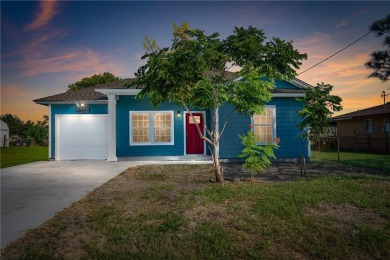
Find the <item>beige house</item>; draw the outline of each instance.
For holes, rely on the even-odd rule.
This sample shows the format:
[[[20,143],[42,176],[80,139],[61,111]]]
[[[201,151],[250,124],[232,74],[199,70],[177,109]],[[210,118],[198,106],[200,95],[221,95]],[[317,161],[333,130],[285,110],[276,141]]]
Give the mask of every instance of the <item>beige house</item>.
[[[356,151],[389,153],[390,149],[390,102],[384,104],[345,114],[334,117],[331,119],[332,123],[337,125],[337,135],[340,139],[340,149],[354,150]]]

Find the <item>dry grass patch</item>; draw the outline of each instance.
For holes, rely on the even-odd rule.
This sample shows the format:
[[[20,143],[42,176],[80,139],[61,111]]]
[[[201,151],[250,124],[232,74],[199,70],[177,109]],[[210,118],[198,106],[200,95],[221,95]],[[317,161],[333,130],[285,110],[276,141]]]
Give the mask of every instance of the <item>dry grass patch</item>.
[[[354,205],[346,204],[339,205],[335,204],[328,204],[324,203],[315,208],[311,208],[308,213],[312,216],[322,218],[331,218],[337,221],[341,226],[345,227],[347,231],[353,232],[356,227],[369,224],[369,226],[373,228],[382,229],[389,225],[388,219],[387,219],[381,214],[374,210],[367,208],[361,208]]]

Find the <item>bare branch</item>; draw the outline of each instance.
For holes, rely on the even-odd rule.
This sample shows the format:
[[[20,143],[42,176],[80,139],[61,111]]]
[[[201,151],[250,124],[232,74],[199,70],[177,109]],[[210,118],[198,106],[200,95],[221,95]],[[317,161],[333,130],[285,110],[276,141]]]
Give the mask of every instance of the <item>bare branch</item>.
[[[211,145],[212,145],[212,141],[203,134],[202,133],[201,129],[200,128],[199,124],[195,124],[196,127],[201,138],[202,139],[204,140]],[[181,100],[181,102],[184,107],[194,121],[195,123],[195,119],[191,111],[183,100]],[[205,119],[204,121],[203,119],[204,125],[206,125]],[[202,116],[203,118],[203,114],[202,112]]]

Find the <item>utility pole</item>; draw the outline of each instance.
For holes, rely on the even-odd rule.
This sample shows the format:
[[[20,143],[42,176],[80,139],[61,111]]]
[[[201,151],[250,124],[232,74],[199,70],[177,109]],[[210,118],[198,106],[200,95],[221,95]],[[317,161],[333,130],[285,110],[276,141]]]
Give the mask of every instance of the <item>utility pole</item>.
[[[387,112],[386,109],[386,96],[389,96],[390,94],[386,94],[385,91],[382,91],[381,96],[383,98],[384,102],[384,111]]]

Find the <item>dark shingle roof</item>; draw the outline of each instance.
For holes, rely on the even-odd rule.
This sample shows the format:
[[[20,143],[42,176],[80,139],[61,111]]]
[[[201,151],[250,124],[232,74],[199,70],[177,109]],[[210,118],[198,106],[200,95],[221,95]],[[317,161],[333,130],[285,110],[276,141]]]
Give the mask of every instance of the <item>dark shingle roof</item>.
[[[385,110],[385,106],[384,104],[368,108],[345,114],[337,116],[331,118],[331,120],[342,120],[355,118],[360,117],[370,116],[377,115],[390,114],[390,102],[387,102],[386,105],[386,112]]]
[[[68,91],[60,94],[49,96],[33,100],[36,103],[56,102],[67,101],[88,101],[105,100],[106,96],[99,92],[95,91],[95,89],[118,89],[127,88],[124,84],[134,79],[123,79],[113,82],[99,85],[95,86],[72,91]]]
[[[134,80],[134,78],[128,78],[113,82],[99,85],[95,86],[72,91],[67,91],[63,93],[58,94],[37,99],[33,100],[35,103],[42,104],[46,105],[52,102],[78,102],[85,101],[83,102],[92,101],[98,101],[107,100],[107,96],[99,92],[95,91],[95,89],[124,89],[128,88],[125,83],[129,82]],[[299,89],[274,89],[270,91],[273,93],[302,93],[304,89],[298,85]],[[225,75],[227,79],[232,80],[238,76],[232,72],[227,72]],[[295,79],[300,85],[311,86],[306,83],[297,79]],[[211,72],[210,75],[214,75],[217,73]],[[130,88],[138,88],[136,85]]]

